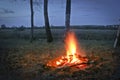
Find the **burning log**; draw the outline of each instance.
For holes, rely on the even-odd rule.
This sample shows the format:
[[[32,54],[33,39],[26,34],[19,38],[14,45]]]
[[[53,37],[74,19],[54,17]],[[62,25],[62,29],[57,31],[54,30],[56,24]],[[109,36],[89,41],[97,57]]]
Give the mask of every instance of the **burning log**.
[[[84,67],[85,69],[86,67],[86,66],[89,62],[87,57],[82,57],[83,52],[82,54],[81,52],[83,51],[79,52],[78,46],[77,39],[74,33],[72,32],[68,32],[66,37],[65,41],[66,55],[64,56],[59,57],[48,62],[47,65],[48,66],[58,68],[58,69],[68,67],[74,67],[74,66],[79,68],[80,69]]]
[[[91,61],[86,57],[79,57],[77,61],[72,63],[73,62],[68,62],[68,59],[67,58],[62,56],[62,57],[57,58],[52,60],[47,63],[47,66],[56,68],[57,69],[62,69],[66,68],[71,67],[77,68],[82,70],[87,68],[96,61],[92,60]],[[72,56],[72,55],[71,54],[71,56]],[[72,61],[72,60],[71,59],[71,61]]]

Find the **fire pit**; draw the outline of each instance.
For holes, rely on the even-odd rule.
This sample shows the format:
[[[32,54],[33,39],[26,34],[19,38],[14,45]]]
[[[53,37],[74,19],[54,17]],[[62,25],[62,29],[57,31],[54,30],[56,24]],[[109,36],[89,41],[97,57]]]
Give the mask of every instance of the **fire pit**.
[[[59,57],[49,61],[47,64],[47,66],[52,67],[58,68],[69,67],[74,67],[72,66],[79,68],[79,69],[83,69],[87,68],[87,63],[89,62],[87,57],[84,57],[82,56],[86,54],[80,49],[79,45],[78,47],[78,42],[74,32],[68,32],[66,36],[65,41],[66,55],[62,56]]]

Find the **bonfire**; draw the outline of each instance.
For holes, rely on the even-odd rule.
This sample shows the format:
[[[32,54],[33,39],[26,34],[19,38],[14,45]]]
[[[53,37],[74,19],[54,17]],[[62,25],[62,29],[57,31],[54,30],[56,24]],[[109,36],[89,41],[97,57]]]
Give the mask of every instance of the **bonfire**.
[[[64,55],[49,61],[47,64],[47,66],[58,68],[62,68],[67,66],[68,67],[69,66],[70,67],[74,66],[78,68],[83,69],[87,67],[86,65],[88,62],[88,58],[82,55],[86,55],[85,54],[80,48],[78,45],[78,42],[74,32],[68,32],[67,34],[64,42],[65,42],[66,55]]]

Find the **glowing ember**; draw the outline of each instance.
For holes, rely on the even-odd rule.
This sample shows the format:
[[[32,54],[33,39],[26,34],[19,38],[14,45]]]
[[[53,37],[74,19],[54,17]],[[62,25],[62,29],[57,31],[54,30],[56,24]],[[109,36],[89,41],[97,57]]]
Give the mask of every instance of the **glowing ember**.
[[[47,66],[56,67],[62,67],[67,66],[80,65],[76,67],[82,67],[85,65],[81,65],[88,62],[88,59],[85,57],[81,57],[82,52],[81,54],[78,49],[78,45],[76,37],[74,33],[72,32],[68,32],[66,37],[65,40],[66,55],[67,56],[63,56],[50,61],[47,63]]]

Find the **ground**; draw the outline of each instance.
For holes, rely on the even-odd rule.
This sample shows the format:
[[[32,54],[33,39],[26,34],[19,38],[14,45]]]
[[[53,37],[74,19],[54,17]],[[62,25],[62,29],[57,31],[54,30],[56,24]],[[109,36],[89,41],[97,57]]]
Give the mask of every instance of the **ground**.
[[[46,63],[50,60],[58,57],[65,54],[64,40],[64,30],[62,29],[52,29],[52,33],[54,38],[54,42],[50,43],[46,42],[45,30],[43,29],[36,29],[35,31],[35,35],[34,42],[32,43],[31,44],[29,38],[30,34],[29,29],[28,29],[21,31],[14,29],[7,29],[3,30],[0,30],[0,76],[0,80],[119,80],[119,70],[120,72],[119,65],[119,57],[120,53],[119,48],[114,50],[113,45],[116,33],[116,30],[110,30],[104,29],[106,30],[92,29],[73,29],[73,30],[76,34],[78,38],[80,48],[85,52],[87,57],[91,59],[97,58],[96,62],[91,67],[84,70],[80,70],[73,67],[69,67],[60,69],[53,68],[46,66]]]

